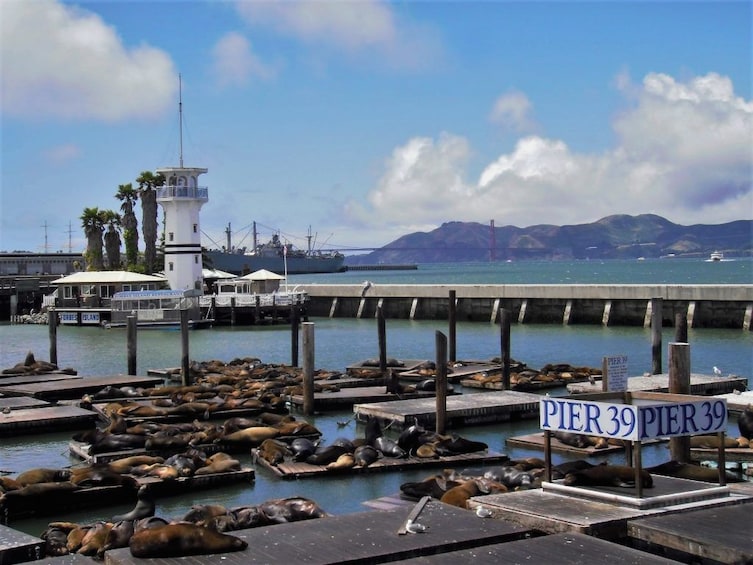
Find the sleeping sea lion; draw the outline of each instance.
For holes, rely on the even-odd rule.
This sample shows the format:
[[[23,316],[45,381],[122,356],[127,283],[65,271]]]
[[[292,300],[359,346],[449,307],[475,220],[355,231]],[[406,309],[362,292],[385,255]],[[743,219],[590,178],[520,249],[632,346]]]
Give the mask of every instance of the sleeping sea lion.
[[[245,550],[248,546],[247,542],[235,536],[218,532],[205,527],[189,523],[174,523],[155,529],[148,529],[137,532],[131,537],[129,544],[131,553],[134,557],[145,558],[158,558],[179,557],[193,555],[215,554]]]
[[[588,469],[578,470],[567,473],[564,478],[564,484],[571,486],[604,486],[635,487],[635,470],[633,467],[620,465],[598,465]],[[649,472],[643,469],[640,474],[643,488],[649,488],[653,487],[653,480]]]
[[[738,426],[740,435],[750,441],[753,441],[753,405],[748,405],[738,417]]]
[[[271,499],[259,505],[259,509],[267,518],[272,523],[284,523],[312,519],[324,517],[329,515],[316,503],[312,500],[302,497],[287,497],[289,498]]]
[[[70,479],[71,474],[70,470],[43,468],[35,468],[23,472],[16,477],[16,482],[20,484],[22,487],[38,483],[44,483],[66,481]]]

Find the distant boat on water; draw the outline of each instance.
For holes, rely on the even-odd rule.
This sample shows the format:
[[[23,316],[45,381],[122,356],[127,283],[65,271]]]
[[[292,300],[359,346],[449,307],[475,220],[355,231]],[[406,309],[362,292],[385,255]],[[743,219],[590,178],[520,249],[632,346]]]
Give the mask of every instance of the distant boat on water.
[[[336,251],[311,250],[311,234],[307,235],[309,244],[307,250],[299,250],[289,243],[283,243],[278,234],[274,234],[268,243],[257,244],[256,222],[253,223],[253,245],[251,249],[243,247],[232,247],[230,224],[225,230],[227,241],[226,246],[222,250],[214,249],[205,251],[205,255],[211,263],[211,268],[217,269],[239,275],[243,275],[263,269],[280,275],[291,274],[334,273],[344,271],[344,255]]]
[[[724,254],[719,251],[715,251],[710,254],[710,258],[705,261],[710,262],[719,262],[724,260]]]

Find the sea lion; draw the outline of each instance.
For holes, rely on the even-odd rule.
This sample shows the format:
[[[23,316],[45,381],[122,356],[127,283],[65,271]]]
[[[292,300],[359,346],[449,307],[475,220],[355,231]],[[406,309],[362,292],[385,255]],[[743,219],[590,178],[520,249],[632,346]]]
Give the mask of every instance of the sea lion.
[[[307,438],[296,438],[291,442],[289,447],[293,454],[295,461],[304,461],[311,455],[313,455],[317,447],[316,443]]]
[[[147,485],[142,485],[137,492],[137,502],[135,506],[130,512],[120,515],[113,516],[111,520],[113,522],[128,520],[132,521],[154,516],[156,507],[154,499]]]
[[[306,458],[306,462],[313,465],[326,465],[337,460],[338,457],[343,454],[349,452],[348,448],[338,445],[327,445],[329,446],[318,447],[313,454]]]
[[[381,426],[378,419],[373,417],[368,417],[365,426],[365,439],[366,443],[375,447],[375,443],[377,439],[382,436],[382,431]]]
[[[194,473],[195,476],[199,476],[217,473],[225,473],[233,471],[241,471],[241,464],[239,460],[227,456],[226,458],[218,458],[212,461],[208,460],[207,465],[198,468]]]
[[[708,449],[717,448],[720,446],[720,440],[718,435],[696,435],[690,437],[690,448],[704,448]],[[725,436],[723,444],[724,448],[737,448],[739,445],[736,439]]]
[[[66,548],[70,554],[78,551],[81,546],[81,542],[86,534],[92,527],[91,525],[78,525],[78,526],[69,531],[66,542]]]
[[[135,520],[123,520],[114,523],[107,536],[101,552],[96,555],[100,558],[108,550],[128,547],[129,541],[134,532]]]
[[[355,465],[362,467],[367,467],[379,459],[379,455],[376,449],[370,445],[361,445],[355,449],[353,456]]]
[[[270,520],[261,511],[257,505],[250,506],[238,507],[230,510],[230,514],[235,518],[236,527],[239,529],[245,529],[268,525]]]
[[[69,530],[53,526],[49,526],[43,533],[40,538],[45,541],[45,555],[50,556],[58,556],[67,555],[69,552],[66,546]]]
[[[17,480],[10,477],[6,477],[0,476],[0,493],[19,489],[24,487]]]
[[[536,481],[534,476],[530,472],[521,470],[511,464],[506,466],[494,467],[484,472],[483,477],[494,481],[504,485],[509,489],[518,490],[532,489]]]
[[[195,505],[182,517],[182,521],[198,524],[205,522],[214,517],[226,515],[229,512],[225,506],[217,504],[205,504],[203,505]]]
[[[635,487],[635,470],[633,467],[620,465],[598,465],[591,468],[569,472],[565,476],[563,481],[565,485],[574,486],[604,486]],[[645,489],[653,487],[653,480],[649,472],[643,469],[640,474],[642,485]]]
[[[445,476],[435,475],[422,481],[414,482],[407,482],[400,485],[401,494],[408,498],[415,500],[419,500],[424,496],[430,496],[435,499],[439,500],[450,489],[461,484],[461,481],[449,480]]]
[[[436,452],[441,456],[448,456],[460,454],[464,454],[487,450],[488,446],[486,443],[467,439],[457,435],[453,434],[450,438],[441,440],[436,443]]]
[[[49,483],[54,482],[67,481],[70,479],[71,473],[69,470],[44,468],[35,468],[23,472],[15,478],[16,482],[23,487],[34,484],[41,483]]]
[[[214,554],[245,550],[248,546],[247,542],[235,536],[214,531],[208,528],[189,523],[174,523],[155,529],[148,529],[135,532],[129,543],[131,553],[134,557],[145,558],[159,558],[178,557],[194,555]]]
[[[398,458],[406,458],[408,454],[394,441],[381,435],[375,441],[373,447],[387,457]]]
[[[143,448],[147,439],[144,435],[124,433],[126,434],[105,434],[97,438],[98,439],[89,446],[89,454],[94,454],[123,451],[128,449]]]
[[[134,467],[140,465],[150,465],[156,463],[163,463],[164,459],[161,457],[145,455],[136,455],[110,461],[108,464],[111,470],[117,473],[128,473]]]
[[[292,453],[285,442],[270,438],[263,441],[257,450],[258,456],[268,462],[270,465],[275,466],[284,462],[286,457],[292,456]]]
[[[355,464],[355,459],[352,453],[343,453],[334,461],[326,465],[326,470],[337,470],[348,469],[352,468]]]
[[[404,429],[399,436],[397,443],[399,447],[408,452],[418,447],[419,445],[419,440],[426,431],[424,428],[419,425],[417,419],[414,424]]]
[[[284,523],[312,519],[324,517],[328,515],[317,503],[312,500],[301,497],[290,497],[286,498],[274,499],[266,501],[259,506],[260,511],[264,514],[271,523]]]
[[[582,459],[564,462],[552,467],[552,479],[560,479],[564,478],[566,474],[573,471],[587,469],[596,465]]]
[[[753,405],[748,405],[738,417],[738,426],[740,435],[750,441],[753,441]]]
[[[85,534],[81,541],[81,545],[77,551],[78,554],[89,556],[94,556],[104,554],[104,546],[113,524],[109,522],[97,522]]]
[[[648,473],[711,483],[719,483],[719,470],[716,468],[712,468],[700,465],[671,460],[666,462],[646,469]],[[727,482],[740,482],[741,480],[733,473],[725,471],[725,477]]]
[[[561,431],[554,431],[552,434],[558,441],[566,445],[578,448],[585,449],[592,445],[587,435]]]
[[[467,501],[472,497],[482,494],[499,493],[506,492],[507,488],[503,485],[492,480],[481,478],[474,478],[465,481],[454,487],[446,491],[440,499],[441,502],[462,508],[467,508]]]
[[[269,426],[252,426],[254,427],[244,428],[229,434],[222,436],[220,442],[223,443],[238,445],[247,445],[252,447],[259,446],[266,439],[271,439],[279,436],[279,429]]]

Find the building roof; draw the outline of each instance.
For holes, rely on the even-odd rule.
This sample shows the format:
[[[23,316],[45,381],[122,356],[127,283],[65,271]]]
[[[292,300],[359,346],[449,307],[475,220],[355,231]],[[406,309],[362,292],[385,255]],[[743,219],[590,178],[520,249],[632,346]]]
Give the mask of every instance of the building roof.
[[[51,281],[51,284],[104,284],[127,283],[162,282],[166,282],[166,278],[159,276],[148,275],[127,271],[86,271],[79,272]]]
[[[220,270],[216,269],[212,269],[202,268],[202,277],[205,279],[229,279],[236,278],[235,274]]]
[[[265,269],[261,269],[239,278],[245,280],[255,281],[268,280],[283,280],[285,277]]]

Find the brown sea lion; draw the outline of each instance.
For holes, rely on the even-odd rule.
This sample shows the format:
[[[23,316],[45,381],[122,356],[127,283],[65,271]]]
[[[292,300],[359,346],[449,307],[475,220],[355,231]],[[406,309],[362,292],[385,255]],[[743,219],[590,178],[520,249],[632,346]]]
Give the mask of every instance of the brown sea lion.
[[[113,516],[111,522],[131,521],[143,519],[154,515],[156,508],[154,498],[147,485],[142,485],[137,492],[137,502],[134,508],[130,511],[124,514]]]
[[[715,483],[719,482],[719,469],[690,463],[687,463],[671,460],[670,461],[645,469],[649,473],[704,482]],[[725,477],[727,482],[738,482],[741,480],[733,473],[725,472]]]
[[[97,555],[100,559],[104,552],[114,549],[129,547],[128,546],[129,541],[134,532],[135,520],[123,520],[114,523],[108,534],[101,551]]]
[[[81,541],[81,546],[77,551],[78,554],[92,556],[104,553],[103,549],[109,533],[113,526],[111,522],[97,522],[92,528],[87,531]]]
[[[27,486],[33,484],[65,481],[69,480],[71,473],[69,470],[44,468],[36,468],[25,471],[18,475],[15,480],[22,486]]]
[[[145,455],[134,455],[136,456],[127,457],[108,462],[108,464],[111,470],[118,473],[128,473],[134,467],[140,465],[150,465],[156,463],[163,463],[164,459],[160,457]]]
[[[6,477],[0,476],[0,493],[19,489],[24,487],[17,480],[10,477]]]
[[[259,506],[260,511],[264,514],[271,523],[284,523],[312,519],[324,517],[329,515],[316,503],[312,500],[302,497],[287,497],[289,498],[271,499],[266,501]]]
[[[355,461],[354,457],[352,453],[345,453],[340,455],[336,460],[327,464],[325,468],[328,470],[335,470],[350,469],[355,465]]]
[[[145,558],[158,558],[179,557],[191,555],[214,554],[245,550],[249,544],[238,537],[217,532],[205,527],[187,523],[174,523],[155,529],[140,530],[132,536],[129,543],[131,553],[134,557]]]
[[[563,481],[565,485],[574,486],[608,486],[631,487],[635,487],[635,470],[633,467],[620,465],[598,465],[588,469],[572,471],[566,474]],[[649,472],[643,469],[640,474],[643,488],[649,488],[653,487],[653,480]]]
[[[718,448],[720,444],[720,440],[718,435],[698,435],[690,437],[690,448],[705,448],[707,449]],[[739,445],[736,439],[725,436],[724,439],[724,448],[737,448]]]
[[[446,491],[440,499],[441,502],[462,508],[467,508],[467,501],[472,497],[484,494],[507,492],[507,488],[501,484],[487,479],[477,478],[473,479],[467,480],[456,486]]]
[[[366,445],[361,445],[356,448],[353,454],[355,465],[366,467],[378,460],[379,456],[378,451],[372,446],[365,444]]]
[[[196,524],[201,523],[218,516],[226,515],[229,512],[225,506],[217,504],[205,504],[203,505],[194,505],[181,519],[182,521]]]
[[[239,460],[228,457],[229,458],[217,459],[202,467],[197,468],[193,475],[197,476],[218,473],[224,473],[234,471],[241,471],[241,464]]]
[[[286,443],[275,439],[270,438],[263,441],[257,450],[258,456],[268,462],[270,465],[275,466],[284,462],[286,457],[292,457],[292,453]]]
[[[70,554],[78,551],[81,546],[83,538],[92,527],[91,525],[80,525],[69,531],[66,542],[66,548]]]
[[[222,436],[220,443],[239,444],[253,446],[259,446],[265,439],[276,438],[279,434],[279,430],[270,426],[255,426],[248,428],[244,428],[230,434]]]

